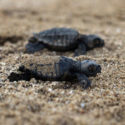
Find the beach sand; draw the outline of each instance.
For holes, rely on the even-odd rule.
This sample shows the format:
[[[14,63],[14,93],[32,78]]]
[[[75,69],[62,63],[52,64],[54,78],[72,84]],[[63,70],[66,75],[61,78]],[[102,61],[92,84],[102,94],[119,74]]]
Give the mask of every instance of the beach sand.
[[[125,0],[92,0],[94,1],[88,0],[35,0],[0,0],[0,125],[64,125],[125,125],[125,6]],[[84,34],[97,34],[105,40],[105,46],[102,48],[98,48],[88,51],[86,55],[75,57],[76,60],[93,59],[102,66],[102,73],[95,77],[90,78],[92,82],[92,86],[88,90],[83,90],[81,86],[77,83],[72,85],[70,82],[52,82],[48,81],[44,82],[33,79],[29,81],[19,81],[9,82],[8,77],[11,72],[16,72],[20,63],[18,59],[21,55],[25,55],[25,46],[33,32],[37,32],[54,27],[66,27],[73,28]],[[35,56],[39,55],[44,56],[49,55],[53,56],[58,55],[64,55],[70,57],[74,57],[72,52],[61,53],[51,52],[46,49],[45,50],[35,53]]]

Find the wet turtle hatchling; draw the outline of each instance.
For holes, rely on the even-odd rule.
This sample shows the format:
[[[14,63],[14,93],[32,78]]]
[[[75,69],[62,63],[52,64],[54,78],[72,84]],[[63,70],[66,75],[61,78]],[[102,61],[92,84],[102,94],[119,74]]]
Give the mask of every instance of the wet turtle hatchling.
[[[34,33],[34,34],[29,40],[28,44],[26,46],[26,51],[30,53],[34,53],[35,52],[43,49],[46,48],[49,50],[57,51],[61,52],[70,51],[75,51],[74,55],[76,56],[81,55],[86,53],[86,51],[90,50],[97,47],[101,47],[104,46],[104,40],[102,39],[98,36],[93,34],[89,35],[85,35],[81,34],[77,31],[73,29],[69,28],[51,28],[53,29],[46,30],[38,33]]]
[[[19,67],[19,71],[18,73],[12,72],[9,77],[8,77],[10,81],[27,80],[27,81],[31,79],[32,78],[34,78],[38,80],[49,81],[74,81],[78,82],[83,85],[84,88],[88,88],[91,84],[91,81],[87,78],[93,76],[95,77],[98,73],[102,72],[101,71],[101,66],[94,61],[90,60],[76,61],[70,58],[63,56],[56,56],[50,57],[52,56],[40,57],[36,57],[32,55],[28,55],[28,57],[25,57],[25,56],[19,60],[21,63],[21,65]]]

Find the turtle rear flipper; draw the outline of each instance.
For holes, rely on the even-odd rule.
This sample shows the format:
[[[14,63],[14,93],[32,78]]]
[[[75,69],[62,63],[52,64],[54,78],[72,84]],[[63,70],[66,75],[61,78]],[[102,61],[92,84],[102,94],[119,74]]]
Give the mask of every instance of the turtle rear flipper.
[[[30,81],[30,80],[32,77],[31,76],[26,74],[27,73],[19,73],[21,74],[12,72],[8,77],[8,78],[10,82],[23,80]]]
[[[44,49],[44,45],[43,44],[39,42],[33,43],[29,42],[26,46],[25,49],[26,47],[26,52],[31,53],[33,53],[41,50]]]

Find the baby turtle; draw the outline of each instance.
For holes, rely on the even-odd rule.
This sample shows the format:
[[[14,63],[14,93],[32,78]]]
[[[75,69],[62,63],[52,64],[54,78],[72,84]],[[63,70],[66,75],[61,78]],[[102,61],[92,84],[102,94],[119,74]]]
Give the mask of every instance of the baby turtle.
[[[26,46],[26,51],[30,53],[34,53],[35,52],[43,49],[44,48],[48,48],[46,49],[56,51],[63,52],[68,51],[73,50],[71,51],[75,50],[75,56],[81,55],[86,53],[86,51],[90,50],[97,47],[101,47],[104,46],[104,40],[102,39],[98,36],[93,34],[91,35],[85,35],[81,34],[77,31],[73,29],[69,28],[51,28],[53,29],[46,30],[38,33],[34,33],[34,34],[29,40],[28,44]]]
[[[95,77],[98,73],[101,73],[101,66],[94,61],[90,60],[76,61],[70,58],[62,56],[55,56],[53,57],[49,56],[42,58],[38,56],[39,57],[32,56],[34,55],[28,55],[30,56],[21,59],[21,64],[18,70],[20,71],[20,73],[16,73],[12,72],[9,77],[8,77],[10,81],[26,80],[28,81],[32,78],[34,78],[38,80],[49,81],[74,81],[78,82],[83,85],[84,88],[88,88],[91,84],[91,81],[87,78],[93,76]]]

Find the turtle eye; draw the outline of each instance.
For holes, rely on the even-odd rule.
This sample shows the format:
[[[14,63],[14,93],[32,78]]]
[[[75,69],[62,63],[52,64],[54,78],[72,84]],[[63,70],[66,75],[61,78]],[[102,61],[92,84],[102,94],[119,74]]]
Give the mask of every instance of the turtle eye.
[[[94,45],[97,45],[97,47],[100,43],[100,39],[99,38],[95,38],[97,39],[94,39]]]
[[[96,67],[94,65],[90,65],[88,68],[88,70],[91,74],[92,73],[96,71]]]

